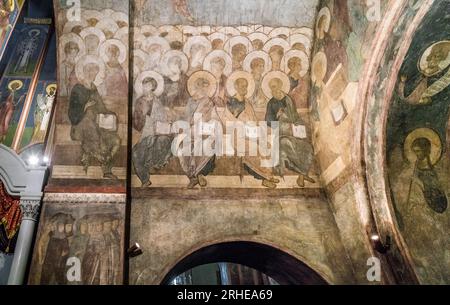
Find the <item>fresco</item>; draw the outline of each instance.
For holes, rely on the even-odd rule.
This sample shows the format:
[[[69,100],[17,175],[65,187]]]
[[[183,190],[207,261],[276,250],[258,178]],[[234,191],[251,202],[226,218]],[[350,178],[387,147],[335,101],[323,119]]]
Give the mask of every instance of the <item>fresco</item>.
[[[311,82],[312,87],[310,108],[314,135],[313,140],[324,183],[328,185],[348,169],[352,163],[351,151],[354,128],[353,124],[354,120],[358,85],[365,63],[372,49],[370,49],[376,28],[381,19],[387,1],[376,2],[362,1],[322,0],[320,4],[314,28],[316,38],[313,50],[311,69]]]
[[[30,149],[36,154],[40,155],[44,152],[37,153],[34,149],[38,146],[41,147],[45,147],[45,144],[51,124],[51,120],[53,116],[53,111],[55,104],[57,90],[56,71],[56,35],[53,33],[49,43],[47,53],[43,63],[39,76],[39,80],[35,90],[33,99],[22,136],[20,148],[21,148],[21,153]],[[29,146],[35,146],[32,148]]]
[[[58,99],[61,112],[57,112],[56,120],[57,124],[56,142],[62,150],[67,149],[73,151],[71,156],[62,153],[56,158],[54,178],[58,177],[58,172],[64,173],[65,177],[75,178],[78,174],[81,178],[113,180],[118,181],[119,172],[124,179],[126,159],[126,146],[128,83],[128,13],[108,9],[102,10],[90,10],[83,7],[80,21],[71,21],[67,19],[67,10],[59,10],[59,43],[58,47],[59,61],[59,78]],[[58,156],[58,148],[54,155]]]
[[[8,48],[12,48],[13,57],[10,57],[8,66],[6,71],[6,75],[11,76],[26,76],[31,77],[34,72],[40,56],[47,40],[48,26],[42,25],[20,24],[16,26],[11,44],[8,44]]]
[[[16,134],[17,127],[20,119],[30,83],[30,79],[16,78],[9,78],[3,77],[0,86],[1,97],[0,108],[0,143],[10,147]]]
[[[415,34],[410,48],[401,68],[396,91],[388,117],[387,142],[387,152],[389,180],[398,222],[413,259],[420,282],[437,284],[450,283],[450,273],[447,267],[450,263],[450,240],[449,235],[450,215],[448,209],[450,182],[449,171],[450,167],[450,124],[449,100],[450,30],[448,12],[450,8],[448,1],[435,3]]]
[[[20,14],[21,10],[23,6],[24,0],[2,0],[0,3],[0,59],[2,58],[5,49],[10,35]]]
[[[279,177],[289,176],[294,179],[292,187],[304,187],[306,182],[314,185],[314,162],[308,122],[309,71],[312,30],[306,27],[293,28],[281,27],[268,29],[261,25],[215,26],[166,25],[162,26],[144,25],[135,29],[134,72],[134,99],[133,122],[134,133],[133,163],[137,179],[143,187],[152,186],[151,175],[158,181],[164,181],[164,176],[176,176],[182,186],[184,180],[189,188],[208,186],[208,175],[214,176],[216,182],[226,186],[226,176],[245,177],[254,177],[263,187],[274,188],[281,182]],[[200,115],[205,118],[205,122],[212,120],[216,122],[215,130],[225,129],[228,122],[239,122],[246,125],[259,122],[280,123],[285,127],[280,140],[281,153],[279,165],[269,168],[261,165],[261,160],[265,158],[260,154],[242,157],[217,154],[210,156],[175,156],[172,146],[178,132],[158,130],[164,123],[170,131],[181,119],[195,128],[195,117]],[[243,135],[242,139],[249,147],[250,137]],[[163,182],[153,186],[168,186]],[[244,181],[241,186],[247,186]]]
[[[31,284],[70,285],[114,285],[122,282],[122,275],[123,257],[122,253],[123,245],[123,206],[115,204],[83,204],[72,206],[64,204],[52,203],[44,208],[41,218],[29,281]],[[79,266],[79,273],[75,273],[73,278],[67,276],[70,272],[70,266]],[[70,264],[74,260],[76,265]]]

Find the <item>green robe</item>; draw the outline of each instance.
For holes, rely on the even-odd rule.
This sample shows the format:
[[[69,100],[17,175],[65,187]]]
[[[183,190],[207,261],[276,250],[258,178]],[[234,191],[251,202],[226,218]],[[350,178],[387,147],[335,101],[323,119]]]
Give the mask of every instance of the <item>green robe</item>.
[[[290,97],[286,95],[283,99],[278,100],[274,97],[268,102],[266,116],[265,120],[266,120],[269,126],[273,126],[271,122],[279,122],[280,130],[280,162],[276,169],[281,176],[284,175],[286,168],[307,177],[313,161],[313,148],[307,139],[303,139],[297,138],[292,135],[292,125],[304,125],[304,123],[300,117]]]

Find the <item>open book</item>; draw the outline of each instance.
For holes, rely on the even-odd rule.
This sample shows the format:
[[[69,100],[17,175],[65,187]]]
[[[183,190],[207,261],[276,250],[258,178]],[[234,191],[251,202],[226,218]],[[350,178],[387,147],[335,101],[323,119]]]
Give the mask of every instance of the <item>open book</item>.
[[[116,115],[112,114],[98,114],[97,117],[97,123],[100,128],[110,131],[117,131],[117,119]]]

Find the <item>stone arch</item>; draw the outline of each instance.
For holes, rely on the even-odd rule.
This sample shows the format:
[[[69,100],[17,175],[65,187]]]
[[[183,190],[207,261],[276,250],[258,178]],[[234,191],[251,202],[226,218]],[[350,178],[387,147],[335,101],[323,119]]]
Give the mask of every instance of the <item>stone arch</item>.
[[[374,41],[372,55],[364,71],[364,78],[360,84],[359,97],[360,102],[358,132],[361,141],[358,141],[354,151],[356,158],[361,161],[361,181],[365,188],[368,196],[368,205],[377,231],[383,241],[389,235],[392,240],[391,248],[385,257],[391,268],[390,272],[391,280],[400,283],[418,283],[410,254],[402,236],[396,219],[387,176],[386,159],[386,136],[387,118],[399,72],[416,30],[431,7],[433,0],[425,0],[418,4],[411,5],[406,1],[398,1],[385,19]]]
[[[175,276],[197,266],[210,263],[227,262],[244,265],[258,270],[273,278],[281,284],[290,284],[294,285],[309,284],[327,284],[329,283],[320,273],[309,266],[300,259],[288,252],[266,243],[250,241],[226,241],[206,245],[191,252],[177,261],[164,276],[160,284],[166,284]]]

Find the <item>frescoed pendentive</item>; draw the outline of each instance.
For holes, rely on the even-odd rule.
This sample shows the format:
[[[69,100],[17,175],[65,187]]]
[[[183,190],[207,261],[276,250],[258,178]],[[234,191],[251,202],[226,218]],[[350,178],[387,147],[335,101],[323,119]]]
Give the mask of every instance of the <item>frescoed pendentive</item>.
[[[450,237],[448,233],[450,228],[449,198],[450,192],[450,128],[449,96],[450,92],[450,36],[449,15],[450,3],[446,1],[435,3],[417,31],[400,71],[395,94],[389,114],[387,134],[387,153],[389,180],[398,222],[414,261],[419,278],[422,282],[439,284],[450,283],[450,275],[448,267],[450,263]]]

